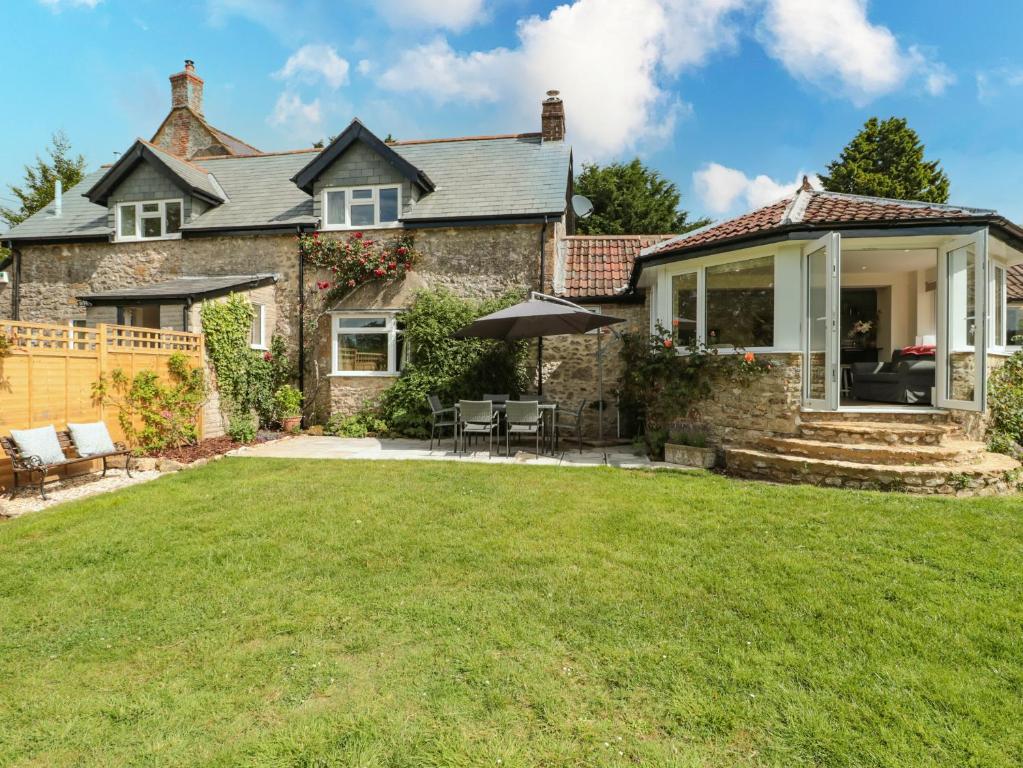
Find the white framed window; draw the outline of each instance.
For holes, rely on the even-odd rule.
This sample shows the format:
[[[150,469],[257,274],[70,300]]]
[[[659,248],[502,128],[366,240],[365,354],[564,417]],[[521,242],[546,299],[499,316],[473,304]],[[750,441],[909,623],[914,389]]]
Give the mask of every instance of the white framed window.
[[[403,360],[403,344],[402,331],[398,328],[396,312],[370,312],[364,313],[347,312],[332,314],[332,375],[355,376],[392,376],[398,374]]]
[[[1007,326],[1008,346],[1015,348],[1023,347],[1023,303],[1015,304],[1008,304],[1007,311]]]
[[[679,353],[683,353],[696,341],[724,352],[739,349],[750,351],[771,351],[775,344],[775,257],[768,255],[706,266],[684,268],[667,276],[667,285],[670,289],[667,306],[662,311],[669,313],[670,325]]]
[[[399,226],[399,219],[401,211],[401,185],[383,185],[381,186],[339,187],[326,188],[322,192],[322,229],[329,230],[358,229]]]
[[[115,232],[117,241],[131,241],[180,238],[183,210],[183,201],[179,199],[118,203],[115,207]]]
[[[267,349],[266,340],[266,309],[265,305],[257,303],[252,303],[253,313],[250,329],[250,348],[263,350]]]

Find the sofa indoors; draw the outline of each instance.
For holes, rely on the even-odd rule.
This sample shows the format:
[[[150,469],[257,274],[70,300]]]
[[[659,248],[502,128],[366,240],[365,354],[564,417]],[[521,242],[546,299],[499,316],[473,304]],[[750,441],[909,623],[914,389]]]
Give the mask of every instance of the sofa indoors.
[[[919,346],[895,351],[890,362],[882,363],[855,363],[851,364],[852,378],[851,394],[855,400],[898,404],[931,405],[931,394],[934,386],[936,369],[933,348]]]

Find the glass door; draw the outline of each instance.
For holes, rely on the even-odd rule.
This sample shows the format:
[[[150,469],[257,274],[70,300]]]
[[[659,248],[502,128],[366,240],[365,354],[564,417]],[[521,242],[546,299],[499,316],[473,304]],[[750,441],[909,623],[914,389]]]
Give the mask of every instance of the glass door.
[[[937,404],[941,407],[977,411],[984,411],[987,337],[988,324],[987,319],[987,230],[981,230],[977,234],[953,240],[940,251],[938,279],[938,341],[936,359]]]
[[[804,302],[804,365],[803,398],[805,407],[822,410],[838,410],[840,394],[839,317],[840,234],[830,233],[804,248]]]

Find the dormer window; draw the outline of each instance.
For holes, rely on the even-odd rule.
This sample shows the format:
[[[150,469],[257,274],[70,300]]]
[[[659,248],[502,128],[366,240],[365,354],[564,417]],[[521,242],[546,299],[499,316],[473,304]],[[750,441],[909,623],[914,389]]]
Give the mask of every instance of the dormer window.
[[[131,241],[176,238],[180,237],[182,218],[183,200],[160,200],[116,204],[116,232],[118,241]]]
[[[326,230],[337,229],[353,229],[398,226],[401,207],[401,185],[387,185],[385,186],[333,187],[324,189],[322,193],[322,228]]]

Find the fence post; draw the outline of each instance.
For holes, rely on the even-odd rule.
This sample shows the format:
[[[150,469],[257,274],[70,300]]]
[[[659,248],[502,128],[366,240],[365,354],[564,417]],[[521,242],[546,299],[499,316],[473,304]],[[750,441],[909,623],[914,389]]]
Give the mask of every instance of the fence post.
[[[98,378],[105,378],[107,371],[107,324],[103,323],[99,323],[96,327],[96,338],[98,369]],[[100,420],[105,422],[105,398],[101,398],[99,402],[99,416]]]
[[[204,380],[207,380],[207,370],[205,362],[205,351],[204,334],[200,333],[198,337],[197,347],[198,357],[197,365],[202,372]],[[204,439],[206,401],[204,401],[199,410],[197,424],[198,436],[200,440]]]

